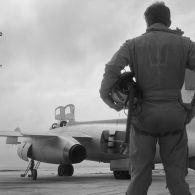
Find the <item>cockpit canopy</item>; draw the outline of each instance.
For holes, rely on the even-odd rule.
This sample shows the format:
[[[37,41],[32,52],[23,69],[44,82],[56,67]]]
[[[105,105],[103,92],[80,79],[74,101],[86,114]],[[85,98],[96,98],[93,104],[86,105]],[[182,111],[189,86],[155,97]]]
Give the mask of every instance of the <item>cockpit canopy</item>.
[[[58,127],[62,127],[68,125],[66,124],[71,124],[75,122],[75,115],[74,110],[75,112],[75,106],[73,104],[69,104],[65,106],[60,106],[55,109],[55,120],[58,122],[53,123],[50,129],[54,129]]]

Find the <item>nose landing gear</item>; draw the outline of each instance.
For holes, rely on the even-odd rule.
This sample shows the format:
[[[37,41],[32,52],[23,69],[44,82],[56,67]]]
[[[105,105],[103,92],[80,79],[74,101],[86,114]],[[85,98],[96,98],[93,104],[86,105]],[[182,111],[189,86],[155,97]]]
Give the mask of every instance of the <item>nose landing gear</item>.
[[[37,161],[36,165],[33,159],[29,162],[29,163],[24,173],[25,174],[21,174],[21,177],[25,177],[28,173],[30,170],[31,172],[32,173],[27,176],[32,178],[32,180],[36,180],[37,178],[37,170],[40,164],[40,161]]]
[[[58,168],[58,176],[72,176],[74,172],[74,167],[70,164],[60,164]]]

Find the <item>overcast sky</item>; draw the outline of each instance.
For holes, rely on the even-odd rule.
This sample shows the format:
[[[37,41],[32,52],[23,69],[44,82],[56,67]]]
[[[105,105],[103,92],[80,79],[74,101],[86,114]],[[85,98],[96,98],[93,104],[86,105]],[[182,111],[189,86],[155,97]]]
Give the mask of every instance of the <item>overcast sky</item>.
[[[43,0],[0,0],[0,30],[4,33],[0,41],[0,62],[3,66],[0,70],[0,129],[11,130],[17,126],[27,130],[42,129],[49,128],[50,124],[54,121],[54,110],[56,106],[72,103],[76,105],[76,118],[79,120],[90,120],[123,117],[123,113],[117,113],[106,106],[99,97],[99,89],[105,64],[125,40],[141,34],[145,31],[145,24],[143,14],[147,6],[154,2],[150,0],[139,1],[133,0]],[[181,0],[166,1],[172,12],[173,29],[177,26],[185,31],[186,36],[195,36],[195,32],[193,32],[195,2],[192,0],[187,3]]]
[[[0,130],[12,130],[18,126],[25,130],[47,130],[54,121],[54,111],[55,107],[72,103],[76,105],[76,120],[86,120],[105,119],[123,117],[123,113],[117,113],[106,106],[99,97],[99,89],[104,69],[105,64],[119,48],[122,43],[126,40],[142,34],[145,30],[146,26],[144,20],[143,14],[147,6],[154,2],[150,0],[55,0],[0,0],[0,31],[4,32],[0,40],[0,62],[3,66],[0,70]],[[185,31],[185,35],[195,40],[195,33],[194,28],[195,18],[194,14],[195,1],[191,0],[186,1],[180,0],[167,0],[166,3],[170,8],[172,12],[172,28],[178,27]]]

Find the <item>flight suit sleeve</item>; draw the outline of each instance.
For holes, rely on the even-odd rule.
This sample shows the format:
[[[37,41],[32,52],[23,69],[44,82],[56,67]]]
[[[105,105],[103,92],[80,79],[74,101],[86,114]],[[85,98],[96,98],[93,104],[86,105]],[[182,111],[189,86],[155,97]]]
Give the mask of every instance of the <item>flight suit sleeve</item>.
[[[195,42],[190,41],[189,46],[188,54],[187,59],[187,68],[194,71],[195,73]]]
[[[130,50],[131,44],[131,40],[127,40],[114,55],[109,62],[105,65],[105,69],[103,77],[101,84],[100,91],[100,95],[103,100],[110,97],[109,96],[109,95],[111,91],[113,84],[117,81],[121,74],[121,70],[123,70],[127,65],[131,64],[132,59],[131,58],[131,54]]]
[[[188,54],[187,59],[188,59],[187,62],[187,68],[195,72],[195,42],[190,41]],[[191,108],[189,112],[188,113],[188,122],[190,122],[195,116],[195,92],[191,102]]]

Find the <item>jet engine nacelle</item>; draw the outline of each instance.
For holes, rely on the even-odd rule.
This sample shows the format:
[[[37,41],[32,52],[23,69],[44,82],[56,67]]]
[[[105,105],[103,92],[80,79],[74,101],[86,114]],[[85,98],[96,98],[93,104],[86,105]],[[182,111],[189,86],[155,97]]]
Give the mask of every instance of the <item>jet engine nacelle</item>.
[[[31,151],[32,144],[27,142],[24,142],[22,143],[18,146],[17,153],[19,157],[23,160],[28,161],[28,156],[30,155]]]
[[[32,148],[31,152],[28,153],[28,157],[38,161],[49,163],[58,164],[64,164],[62,163],[68,164],[72,164],[79,163],[85,159],[86,157],[86,150],[78,141],[71,137],[64,138],[58,137],[48,137],[48,139],[43,139],[35,137],[37,138],[35,139],[32,138],[31,144],[32,142]]]

